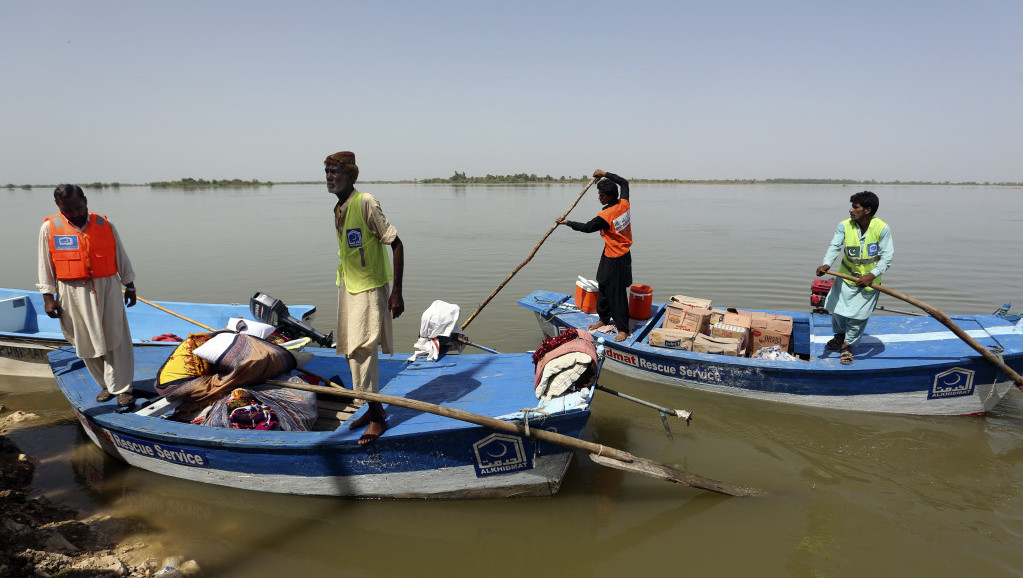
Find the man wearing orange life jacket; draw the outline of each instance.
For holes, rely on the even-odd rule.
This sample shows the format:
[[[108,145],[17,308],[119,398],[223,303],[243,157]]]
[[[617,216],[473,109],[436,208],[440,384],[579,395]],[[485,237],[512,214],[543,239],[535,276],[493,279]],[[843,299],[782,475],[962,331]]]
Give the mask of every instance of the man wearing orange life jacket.
[[[586,233],[599,231],[605,243],[597,271],[598,292],[597,309],[598,321],[589,326],[590,331],[612,323],[618,331],[614,341],[623,341],[629,336],[628,289],[632,282],[631,255],[630,248],[632,244],[631,215],[628,180],[598,168],[593,174],[594,178],[602,178],[597,184],[599,201],[603,207],[598,216],[586,223],[574,222],[560,217],[556,222],[567,225],[574,230]]]
[[[116,230],[105,216],[89,212],[84,192],[76,185],[64,184],[54,190],[54,200],[60,212],[45,219],[40,230],[38,240],[38,289],[43,295],[45,312],[50,318],[59,318],[62,331],[101,388],[96,401],[105,402],[116,396],[118,406],[130,406],[134,400],[131,390],[134,373],[134,362],[131,337],[124,306],[132,307],[136,302],[133,268]],[[122,302],[121,284],[126,287]]]

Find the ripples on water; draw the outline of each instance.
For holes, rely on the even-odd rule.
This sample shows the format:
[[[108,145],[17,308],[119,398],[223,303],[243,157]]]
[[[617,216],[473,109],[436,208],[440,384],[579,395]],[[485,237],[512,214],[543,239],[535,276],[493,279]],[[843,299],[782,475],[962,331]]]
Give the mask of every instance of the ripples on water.
[[[216,576],[249,576],[255,571],[305,576],[544,573],[589,576],[700,574],[710,576],[1019,576],[1023,530],[1023,394],[1015,392],[985,418],[929,418],[815,410],[673,389],[605,374],[604,384],[665,405],[694,410],[692,427],[673,424],[674,442],[666,438],[656,413],[613,397],[598,396],[586,437],[698,473],[764,490],[757,498],[727,499],[601,468],[583,457],[574,463],[557,498],[474,502],[365,502],[273,495],[188,483],[125,467],[84,442],[68,406],[50,382],[4,380],[0,404],[42,414],[50,425],[14,434],[22,448],[40,458],[35,491],[88,512],[100,510],[143,518],[155,526],[147,541],[193,556]],[[294,304],[315,304],[318,328],[327,331],[336,312],[336,242],[331,226],[332,199],[320,185],[189,192],[140,188],[87,191],[92,209],[109,214],[129,246],[142,297],[176,301],[245,302],[254,291],[263,290]],[[716,305],[807,310],[811,278],[838,221],[846,216],[849,196],[863,186],[725,186],[634,185],[635,280],[654,286],[656,302],[678,293],[713,299]],[[464,187],[364,184],[361,189],[376,194],[406,245],[405,314],[395,326],[398,349],[412,349],[420,314],[435,298],[458,303],[464,320],[526,256],[582,189],[582,185],[531,187]],[[882,200],[879,216],[892,226],[897,253],[885,283],[950,313],[990,312],[1007,300],[1023,307],[1015,256],[1023,195],[1005,187],[872,187]],[[559,229],[467,329],[473,341],[509,352],[535,348],[540,331],[515,301],[538,287],[571,292],[577,275],[593,278],[601,247],[599,237]],[[29,288],[34,282],[35,237],[42,218],[54,211],[50,191],[3,191],[2,246],[19,248],[0,256],[5,286]],[[569,218],[588,221],[599,210],[592,190]],[[899,310],[912,307],[882,296],[882,304]]]

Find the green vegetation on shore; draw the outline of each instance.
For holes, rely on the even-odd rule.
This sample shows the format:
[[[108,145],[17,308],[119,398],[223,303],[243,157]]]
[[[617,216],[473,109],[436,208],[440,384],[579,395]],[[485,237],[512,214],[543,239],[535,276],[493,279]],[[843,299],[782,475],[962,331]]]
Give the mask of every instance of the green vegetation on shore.
[[[139,186],[137,185],[130,185],[118,182],[106,183],[95,182],[93,183],[77,183],[84,189],[118,188],[122,186]],[[58,186],[54,184],[40,185],[23,184],[19,185],[9,183],[3,186],[3,188],[8,189],[15,189],[30,190],[34,188],[47,188],[51,190]]]
[[[956,185],[1023,186],[1023,183],[1013,182],[968,182],[902,181],[898,180],[888,181],[845,179],[795,178],[749,179],[659,179],[629,178],[629,183],[666,184],[813,184],[844,185],[848,184],[861,185]],[[532,174],[521,173],[514,175],[487,175],[483,177],[467,177],[465,173],[456,171],[451,178],[432,178],[406,182],[426,184],[531,184],[577,182],[585,183],[592,177],[586,176],[577,178],[563,176],[556,178],[549,175],[542,177]]]
[[[239,187],[250,187],[273,186],[273,183],[269,181],[263,182],[256,180],[247,180],[236,179],[224,180],[212,180],[188,178],[175,181],[161,181],[148,183],[151,188],[184,188],[188,189],[195,188]]]
[[[107,183],[96,182],[90,183],[78,183],[85,191],[98,189],[128,187],[147,186],[154,188],[183,188],[187,189],[204,188],[237,187],[271,187],[275,184],[270,181],[266,181],[234,179],[212,180],[188,178],[174,181],[161,181],[139,184],[129,184],[117,182]],[[58,185],[52,184],[36,185],[24,184],[19,185],[8,183],[1,188],[12,190],[14,189],[29,190],[34,188],[53,189]]]
[[[556,178],[549,175],[542,177],[532,174],[521,173],[513,175],[492,175],[488,174],[484,177],[468,177],[465,172],[455,171],[452,177],[446,178],[431,178],[414,181],[423,184],[514,184],[547,183],[586,182],[590,177],[577,178],[562,176]]]
[[[929,181],[882,181],[871,179],[772,178],[766,179],[662,179],[628,178],[631,184],[731,184],[814,185],[920,185],[943,186],[998,186],[1023,187],[1023,182]],[[455,171],[451,177],[404,180],[366,180],[361,183],[384,184],[508,185],[518,185],[568,183],[586,183],[591,176],[573,177],[562,176],[556,177],[522,173],[510,175],[488,175],[481,177],[467,176],[465,172]],[[323,185],[324,181],[266,181],[234,179],[213,180],[185,178],[177,181],[162,181],[139,184],[111,183],[80,183],[81,187],[86,190],[135,186],[148,186],[154,188],[204,189],[230,187],[271,187],[275,185]],[[36,185],[7,183],[2,188],[12,190],[16,189],[29,190],[34,188],[53,189],[56,185]]]

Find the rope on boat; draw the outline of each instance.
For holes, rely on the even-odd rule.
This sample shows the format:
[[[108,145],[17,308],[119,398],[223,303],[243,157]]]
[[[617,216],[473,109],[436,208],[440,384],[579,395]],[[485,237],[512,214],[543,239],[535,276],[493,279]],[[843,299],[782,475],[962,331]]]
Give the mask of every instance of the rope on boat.
[[[539,415],[544,420],[550,415],[548,412],[534,408],[524,408],[519,410],[523,415],[522,419],[525,430],[525,436],[529,437],[529,418],[530,412]]]
[[[538,303],[550,306],[539,313],[547,320],[549,320],[556,310],[562,309],[569,311],[581,311],[579,308],[572,304],[565,304],[570,299],[570,295],[557,300],[548,298],[534,297],[534,300]]]

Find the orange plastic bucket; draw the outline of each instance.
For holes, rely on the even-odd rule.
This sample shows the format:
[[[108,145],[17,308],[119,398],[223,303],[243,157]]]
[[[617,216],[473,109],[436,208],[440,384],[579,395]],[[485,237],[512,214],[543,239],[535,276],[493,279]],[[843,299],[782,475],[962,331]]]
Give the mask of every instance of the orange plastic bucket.
[[[596,305],[598,292],[590,291],[583,287],[581,283],[577,281],[576,285],[575,298],[575,305],[583,312],[589,314],[594,314],[596,311]]]
[[[631,318],[639,320],[645,320],[649,318],[651,314],[652,304],[652,287],[640,284],[635,284],[630,287],[629,292],[629,314]]]

